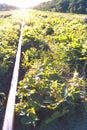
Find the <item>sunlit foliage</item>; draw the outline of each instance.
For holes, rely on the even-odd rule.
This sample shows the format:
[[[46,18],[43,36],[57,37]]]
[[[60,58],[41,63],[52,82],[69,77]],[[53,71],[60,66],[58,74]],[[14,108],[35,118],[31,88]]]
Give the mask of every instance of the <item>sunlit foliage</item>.
[[[26,14],[25,20],[25,24],[23,36],[22,57],[21,65],[23,69],[25,74],[23,80],[20,81],[18,87],[17,100],[16,107],[16,111],[21,117],[21,119],[22,123],[27,124],[31,124],[35,125],[37,121],[43,119],[41,120],[47,119],[43,122],[46,124],[62,116],[71,110],[72,107],[77,105],[81,95],[84,90],[85,92],[86,79],[85,81],[87,68],[86,69],[87,55],[86,39],[87,35],[87,24],[84,23],[83,18],[84,16],[73,15],[67,14],[67,15],[59,13],[40,12],[36,11],[29,11],[29,18]],[[42,113],[44,113],[44,115],[42,118]],[[51,118],[49,118],[50,116],[51,114]]]

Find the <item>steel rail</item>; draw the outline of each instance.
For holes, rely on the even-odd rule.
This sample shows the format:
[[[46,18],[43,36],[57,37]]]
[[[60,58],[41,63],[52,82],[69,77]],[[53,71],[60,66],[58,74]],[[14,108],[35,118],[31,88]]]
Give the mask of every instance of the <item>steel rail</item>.
[[[24,23],[24,14],[23,17],[20,33],[20,38],[19,39],[18,50],[17,51],[15,63],[13,73],[11,84],[9,93],[6,107],[5,116],[4,118],[2,130],[13,130],[13,124],[14,116],[15,102],[16,96],[16,92],[18,81],[19,70],[20,62],[21,53],[22,39],[22,35]]]

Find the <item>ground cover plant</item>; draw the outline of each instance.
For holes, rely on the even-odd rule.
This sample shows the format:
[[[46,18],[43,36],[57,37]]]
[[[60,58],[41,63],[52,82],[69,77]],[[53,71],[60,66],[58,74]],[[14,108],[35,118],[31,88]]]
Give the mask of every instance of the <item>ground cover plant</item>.
[[[1,11],[0,14],[0,130],[2,126],[2,121],[3,119],[5,106],[7,98],[7,97],[9,90],[11,81],[12,73],[14,65],[15,57],[17,49],[18,41],[19,40],[20,28],[22,16],[21,13],[18,17],[17,15],[17,11]],[[16,12],[16,17],[15,15]]]
[[[20,29],[21,20],[19,20],[21,19],[17,20],[17,18],[13,18],[13,17],[12,13],[14,13],[10,11],[8,12],[1,12],[0,25],[0,88],[3,89],[4,85],[1,83],[4,83],[4,79],[6,78],[5,76],[9,77],[10,73],[11,74],[13,66],[14,66],[15,55],[16,53],[18,41],[19,37]],[[19,23],[15,23],[18,21]],[[8,17],[7,15],[8,13]]]
[[[42,130],[46,129],[53,130],[58,128],[58,126],[55,126],[57,119],[61,118],[72,112],[75,108],[79,108],[84,102],[86,96],[87,70],[87,30],[86,15],[82,15],[57,13],[37,11],[26,10],[24,13],[25,17],[25,23],[23,33],[23,39],[21,60],[20,69],[19,80],[16,98],[15,111],[17,117],[15,118],[20,119],[21,124],[15,126],[15,130],[20,129],[20,125],[23,124],[21,129],[30,129],[29,126],[33,126],[31,129],[35,129]],[[2,111],[3,105],[6,100],[6,96],[8,93],[10,85],[11,77],[13,69],[18,42],[23,12],[16,10],[18,11],[0,12],[0,112]],[[87,107],[85,105],[84,110],[86,111]]]
[[[78,15],[55,13],[36,11],[29,11],[25,17],[25,23],[23,35],[22,56],[21,62],[21,66],[23,70],[23,78],[19,83],[17,93],[17,98],[16,109],[15,107],[16,112],[20,117],[22,123],[28,125],[33,124],[33,126],[37,126],[39,121],[39,128],[37,129],[43,130],[45,126],[52,122],[58,118],[59,118],[70,112],[74,107],[79,106],[80,102],[86,95],[86,80],[87,74],[86,76],[87,68],[87,39],[86,41],[87,33],[87,25],[83,19],[87,16],[83,15]],[[49,128],[50,130],[53,128]]]

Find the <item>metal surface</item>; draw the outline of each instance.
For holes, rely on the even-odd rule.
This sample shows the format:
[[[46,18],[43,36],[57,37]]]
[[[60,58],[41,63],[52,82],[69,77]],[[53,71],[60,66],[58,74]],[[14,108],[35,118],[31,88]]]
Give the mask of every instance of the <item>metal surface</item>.
[[[16,92],[18,80],[19,70],[20,61],[21,53],[22,38],[22,34],[24,23],[24,17],[23,15],[23,19],[21,27],[20,36],[19,40],[18,49],[17,51],[15,64],[13,73],[11,85],[8,98],[6,109],[4,121],[2,130],[13,130],[13,126],[14,114],[15,100],[16,96]]]

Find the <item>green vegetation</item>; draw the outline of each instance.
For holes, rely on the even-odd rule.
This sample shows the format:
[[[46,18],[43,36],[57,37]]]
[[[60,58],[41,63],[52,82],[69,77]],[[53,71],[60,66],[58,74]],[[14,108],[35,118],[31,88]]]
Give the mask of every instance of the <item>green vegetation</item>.
[[[23,80],[20,81],[18,87],[17,99],[16,108],[16,112],[21,118],[21,122],[24,124],[28,125],[32,124],[35,126],[39,121],[43,121],[44,126],[43,125],[39,128],[37,129],[40,129],[51,122],[60,117],[64,116],[64,115],[72,110],[72,108],[80,104],[81,96],[85,97],[85,94],[86,76],[87,50],[86,44],[87,30],[87,25],[83,20],[84,16],[73,15],[67,14],[67,15],[59,13],[53,13],[37,11],[29,11],[29,15],[28,12],[25,18],[25,25],[23,35],[22,57],[21,64],[22,68],[24,71],[24,75]]]
[[[8,12],[0,12],[0,17],[1,15],[0,20],[0,89],[1,93],[3,91],[7,94],[9,90],[11,77],[12,75],[13,68],[15,59],[15,55],[16,53],[17,47],[19,36],[20,31],[21,15],[19,20],[18,18],[17,20],[17,15],[16,18],[13,14],[13,10],[12,12],[10,11],[6,11]]]
[[[87,1],[85,0],[53,0],[51,1],[42,3],[39,5],[33,8],[36,9],[43,10],[48,11],[46,10],[50,11],[61,12],[65,12],[70,13],[68,12],[73,13],[75,13],[82,14],[80,13],[85,14],[87,13]]]
[[[57,119],[66,115],[66,114],[71,112],[74,108],[79,106],[82,102],[86,96],[87,70],[87,23],[83,20],[87,15],[82,15],[57,13],[37,11],[32,11],[28,10],[30,11],[25,11],[25,23],[23,33],[23,37],[22,52],[20,68],[19,80],[17,92],[17,98],[15,106],[15,110],[16,114],[20,119],[22,124],[30,126],[32,125],[40,130],[48,129],[48,124],[53,123]],[[0,111],[6,99],[6,93],[7,95],[9,90],[8,85],[10,85],[11,76],[13,69],[18,41],[20,32],[21,18],[22,11],[10,11],[0,13],[0,72]],[[53,128],[49,128],[50,130]]]

